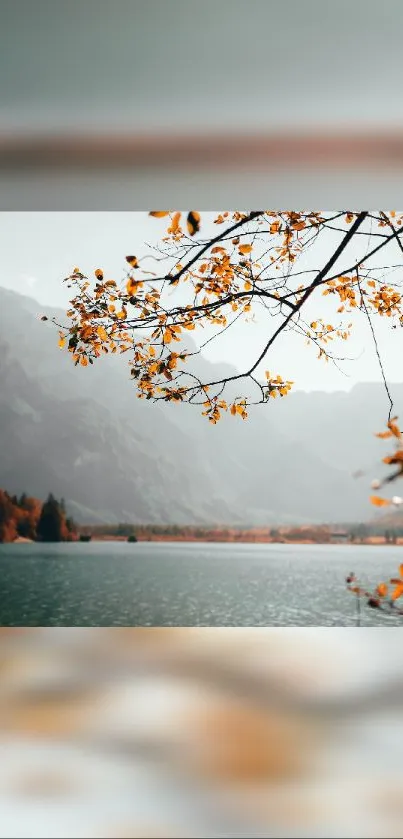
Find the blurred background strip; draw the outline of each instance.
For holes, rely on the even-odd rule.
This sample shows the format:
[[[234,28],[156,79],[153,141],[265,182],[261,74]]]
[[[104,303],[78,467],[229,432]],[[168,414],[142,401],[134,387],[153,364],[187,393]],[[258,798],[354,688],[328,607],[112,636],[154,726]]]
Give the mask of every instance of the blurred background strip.
[[[295,132],[280,132],[269,134],[187,134],[108,134],[105,130],[96,133],[56,134],[0,134],[0,168],[8,170],[58,168],[62,169],[81,168],[89,170],[102,166],[112,169],[143,166],[184,168],[188,166],[197,168],[201,166],[221,170],[235,165],[255,169],[261,167],[291,166],[301,168],[306,166],[361,169],[370,166],[389,169],[403,165],[403,131],[347,133]]]
[[[317,207],[382,205],[397,208],[400,201],[400,176],[403,169],[401,98],[401,38],[403,11],[401,0],[389,0],[386,7],[375,0],[340,0],[336,5],[314,0],[289,5],[267,0],[204,0],[203,4],[194,0],[91,0],[0,0],[0,208],[16,210],[141,209],[152,206],[244,207],[248,206]]]

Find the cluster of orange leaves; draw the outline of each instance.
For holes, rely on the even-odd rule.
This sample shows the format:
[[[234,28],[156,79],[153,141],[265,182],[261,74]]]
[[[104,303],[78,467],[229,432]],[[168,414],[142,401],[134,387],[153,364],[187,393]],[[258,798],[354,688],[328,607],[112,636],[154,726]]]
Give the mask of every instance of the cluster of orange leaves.
[[[202,326],[204,321],[224,328],[228,323],[228,315],[221,310],[225,305],[233,313],[250,311],[253,290],[252,263],[253,242],[241,240],[243,223],[251,214],[237,212],[219,214],[215,220],[216,225],[229,220],[232,226],[241,223],[240,233],[232,238],[230,249],[220,244],[212,245],[208,252],[185,272],[181,264],[176,264],[175,271],[163,278],[169,286],[187,282],[193,286],[194,299],[191,304],[167,311],[161,304],[162,289],[146,277],[136,256],[127,256],[126,260],[131,270],[122,289],[115,280],[105,278],[103,270],[99,268],[94,271],[96,283],[92,289],[88,278],[76,267],[65,281],[77,291],[66,314],[72,322],[68,329],[59,328],[59,347],[64,348],[66,344],[75,364],[86,366],[103,354],[132,351],[131,376],[137,380],[138,398],[164,398],[168,401],[185,401],[197,388],[173,383],[179,362],[185,362],[190,353],[172,351],[168,345],[180,341],[183,330],[194,330],[198,320]],[[288,226],[276,218],[277,214],[270,211],[268,215],[276,220],[270,221],[269,230],[272,235],[283,234],[283,246],[277,250],[279,261],[292,256],[293,237],[308,225],[317,226],[321,221],[320,215],[312,213],[304,219],[301,213],[288,213]],[[223,410],[246,419],[247,400],[239,399],[229,404],[217,396],[207,396],[203,403],[203,414],[213,423],[217,422]],[[170,216],[166,239],[177,244],[185,236],[181,224],[182,212],[151,211],[149,216],[158,217]],[[279,376],[271,377],[266,373],[267,387],[266,398],[286,395],[293,384]],[[186,219],[187,234],[192,237],[200,231],[200,214],[196,211],[188,211]],[[150,336],[138,338],[133,333],[143,326],[153,328]],[[206,397],[209,387],[200,383],[199,392]]]
[[[226,225],[223,231],[195,244],[194,237],[203,230],[199,211],[150,211],[150,217],[169,219],[163,242],[168,243],[167,257],[174,260],[173,267],[166,276],[159,277],[143,268],[143,260],[133,255],[125,257],[129,268],[126,279],[120,285],[113,279],[106,278],[101,267],[95,270],[95,285],[76,267],[65,282],[76,291],[67,314],[71,324],[66,328],[59,325],[59,346],[68,348],[75,365],[87,366],[104,354],[131,353],[131,375],[136,384],[139,398],[180,402],[201,398],[205,415],[214,425],[224,411],[246,419],[248,400],[242,399],[228,403],[218,395],[207,395],[211,383],[199,381],[184,365],[192,353],[172,350],[171,346],[183,341],[185,333],[207,325],[226,330],[239,315],[248,315],[255,299],[260,299],[282,312],[281,286],[264,276],[268,268],[279,270],[283,263],[292,264],[304,248],[305,237],[315,237],[326,224],[326,218],[319,212],[238,211],[217,213],[215,225]],[[341,302],[337,312],[350,311],[359,305],[358,278],[351,275],[325,281],[323,295],[337,294]],[[403,319],[400,309],[401,297],[393,288],[367,280],[368,303],[380,314],[397,314]],[[324,346],[335,338],[348,339],[352,324],[335,326],[318,319],[305,331],[308,342],[314,341],[319,347],[319,357],[330,358]],[[293,383],[275,375],[270,377],[266,374],[264,401],[273,396],[286,396]],[[175,306],[163,296],[179,284],[190,292],[189,302]],[[257,253],[263,238],[267,241],[264,256],[267,264],[262,266]],[[296,305],[305,289],[302,285],[290,294]],[[346,225],[351,224],[356,215],[348,211],[344,218]],[[254,229],[247,228],[251,221]]]
[[[387,483],[403,474],[403,437],[397,422],[398,417],[394,417],[387,422],[387,430],[376,434],[379,439],[394,439],[396,443],[396,447],[394,453],[383,458],[382,462],[388,465],[394,465],[398,467],[397,471],[387,479]],[[370,500],[374,506],[381,507],[389,506],[394,503],[394,499],[386,499],[376,495],[371,495]],[[379,487],[383,484],[379,481]]]
[[[388,607],[393,609],[395,602],[403,596],[403,564],[399,565],[399,577],[393,577],[387,583],[383,582],[379,583],[374,592],[369,592],[360,586],[354,574],[350,574],[346,581],[348,590],[358,597],[365,597],[370,608],[383,608]],[[396,443],[396,448],[394,453],[383,458],[382,462],[388,465],[398,465],[397,471],[387,478],[386,482],[391,482],[403,474],[403,439],[396,416],[387,422],[387,430],[375,434],[378,439],[394,439]],[[376,495],[371,495],[370,500],[373,505],[379,507],[387,507],[403,500],[399,498],[386,499]],[[376,482],[379,487],[383,484]]]
[[[216,424],[221,419],[221,411],[229,411],[232,416],[238,415],[244,420],[248,418],[247,407],[248,403],[246,399],[235,400],[229,405],[226,400],[215,396],[210,398],[208,397],[203,404],[204,410],[202,415],[207,417],[212,424]],[[275,376],[271,376],[270,371],[265,372],[267,386],[266,395],[266,399],[286,396],[291,389],[293,382],[284,380],[280,375]],[[209,387],[203,386],[203,390],[207,395]]]
[[[346,580],[348,590],[358,597],[362,597],[366,599],[368,605],[372,608],[383,608],[388,607],[393,609],[395,603],[403,596],[403,564],[399,565],[399,577],[393,577],[387,582],[382,582],[377,585],[374,592],[370,592],[360,586],[354,574],[349,575]]]
[[[363,297],[367,296],[367,302],[377,314],[390,317],[394,315],[398,316],[401,322],[403,322],[403,311],[401,307],[402,299],[401,294],[392,287],[371,279],[365,281],[361,278],[352,276],[341,276],[336,279],[330,280],[325,283],[326,287],[323,292],[323,297],[332,294],[337,294],[341,304],[337,310],[338,313],[355,309],[358,305],[363,303]]]

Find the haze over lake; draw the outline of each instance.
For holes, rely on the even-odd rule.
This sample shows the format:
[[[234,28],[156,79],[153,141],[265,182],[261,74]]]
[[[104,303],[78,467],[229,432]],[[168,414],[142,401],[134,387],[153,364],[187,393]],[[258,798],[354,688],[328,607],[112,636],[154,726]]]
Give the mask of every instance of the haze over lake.
[[[131,544],[118,542],[0,545],[0,624],[6,626],[355,626],[355,598],[345,590],[345,576],[353,570],[365,584],[372,587],[378,582],[393,575],[400,561],[400,548],[388,546],[169,543],[142,542]],[[399,619],[380,615],[376,611],[363,608],[362,620],[363,626],[399,625]]]

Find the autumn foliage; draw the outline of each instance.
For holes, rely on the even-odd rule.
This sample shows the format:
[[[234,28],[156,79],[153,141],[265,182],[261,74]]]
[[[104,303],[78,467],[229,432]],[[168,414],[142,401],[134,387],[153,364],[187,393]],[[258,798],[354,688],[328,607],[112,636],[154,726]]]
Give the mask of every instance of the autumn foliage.
[[[377,585],[374,591],[369,591],[365,588],[361,586],[354,573],[351,573],[346,579],[347,587],[350,592],[360,598],[364,598],[367,605],[371,608],[396,614],[403,615],[403,608],[398,602],[403,595],[403,564],[399,565],[399,576],[390,578],[387,582],[382,582]]]
[[[376,434],[379,439],[393,439],[395,443],[395,451],[383,458],[383,462],[389,466],[396,466],[397,468],[389,474],[381,481],[375,479],[372,484],[373,489],[378,489],[403,475],[403,438],[399,427],[397,423],[397,416],[387,421],[387,430]],[[378,507],[385,507],[391,505],[397,506],[403,503],[403,499],[396,495],[392,499],[388,499],[374,495],[371,498],[371,503]]]
[[[201,405],[203,414],[214,425],[224,412],[246,419],[249,405],[288,395],[293,383],[284,373],[270,369],[270,348],[283,332],[293,330],[309,345],[315,348],[319,359],[338,361],[333,347],[349,338],[353,325],[353,315],[360,314],[371,322],[371,314],[388,317],[394,327],[403,324],[402,298],[398,284],[392,280],[379,256],[386,249],[395,263],[401,245],[403,215],[390,212],[241,211],[217,213],[213,231],[205,234],[202,213],[187,211],[150,211],[152,218],[166,218],[166,230],[161,242],[142,257],[126,255],[126,276],[118,280],[105,276],[102,267],[95,270],[93,280],[77,266],[65,280],[72,292],[67,324],[58,323],[60,348],[67,348],[75,365],[89,366],[105,354],[127,354],[132,378],[139,398]],[[253,323],[257,312],[267,320],[267,341],[248,368],[238,374],[210,381],[200,379],[191,358],[240,319]],[[188,332],[201,337],[205,328],[210,336],[193,350],[184,338]],[[324,317],[320,310],[320,297],[330,301],[334,317]],[[316,317],[305,316],[306,305],[311,297],[318,307]],[[237,382],[238,396],[229,385]],[[264,360],[269,369],[260,371]],[[311,262],[307,268],[306,257],[308,251]]]
[[[75,525],[66,515],[63,502],[58,502],[51,494],[45,502],[23,494],[19,500],[15,495],[11,497],[7,491],[0,490],[0,543],[13,542],[18,536],[35,541],[71,541],[75,536]]]
[[[391,612],[403,615],[403,609],[398,602],[403,595],[403,562],[399,567],[399,576],[390,578],[388,582],[382,582],[377,585],[374,591],[368,591],[362,587],[353,572],[346,579],[347,589],[358,598],[364,598],[369,607]],[[388,420],[385,431],[378,432],[375,436],[383,440],[395,440],[395,451],[383,458],[383,463],[389,466],[398,467],[388,474],[382,481],[375,479],[372,483],[372,488],[376,490],[394,481],[403,475],[403,438],[396,416]],[[371,495],[370,500],[373,505],[379,508],[392,506],[397,507],[403,504],[403,498],[396,495],[389,499],[378,495]]]

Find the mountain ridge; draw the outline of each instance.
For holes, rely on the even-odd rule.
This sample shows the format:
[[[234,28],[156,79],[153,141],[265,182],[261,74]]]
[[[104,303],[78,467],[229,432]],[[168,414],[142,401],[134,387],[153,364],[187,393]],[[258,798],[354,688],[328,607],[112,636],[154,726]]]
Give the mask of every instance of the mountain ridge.
[[[91,367],[75,368],[68,353],[57,348],[57,332],[52,324],[40,322],[41,314],[66,319],[62,309],[41,305],[31,297],[0,287],[0,373],[2,386],[0,397],[0,435],[8,441],[0,455],[0,484],[15,492],[25,491],[42,498],[50,491],[65,498],[77,518],[91,523],[129,520],[138,523],[254,525],[356,520],[369,517],[368,487],[350,477],[356,468],[374,468],[384,453],[373,433],[384,425],[381,384],[355,385],[349,393],[298,392],[251,410],[247,422],[226,415],[217,426],[211,426],[195,407],[138,401],[125,360],[107,357]],[[206,379],[234,370],[231,365],[214,363],[200,356],[194,358],[200,374]],[[403,405],[403,385],[397,387]]]

